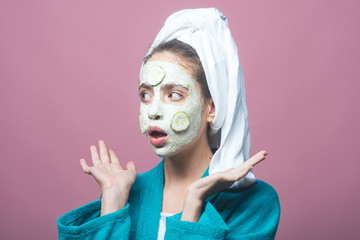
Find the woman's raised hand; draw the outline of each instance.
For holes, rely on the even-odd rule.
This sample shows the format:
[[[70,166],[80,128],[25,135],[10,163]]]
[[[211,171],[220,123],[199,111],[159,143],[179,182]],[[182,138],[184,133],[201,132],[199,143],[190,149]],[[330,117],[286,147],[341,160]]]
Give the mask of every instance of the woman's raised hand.
[[[100,186],[102,190],[102,197],[101,216],[118,210],[124,207],[127,202],[130,190],[137,177],[137,173],[135,165],[133,161],[128,162],[125,169],[121,168],[120,162],[113,150],[107,149],[104,140],[99,140],[100,157],[95,146],[94,145],[90,146],[90,150],[93,164],[93,166],[89,166],[83,158],[79,161],[84,172],[93,176]]]
[[[198,221],[201,214],[200,211],[203,202],[209,197],[218,192],[224,191],[234,183],[244,177],[255,165],[264,160],[268,152],[264,150],[262,150],[246,161],[238,167],[229,169],[225,171],[219,172],[213,174],[197,180],[191,184],[189,188],[186,196],[184,202],[184,207],[182,216],[180,220],[191,221]]]

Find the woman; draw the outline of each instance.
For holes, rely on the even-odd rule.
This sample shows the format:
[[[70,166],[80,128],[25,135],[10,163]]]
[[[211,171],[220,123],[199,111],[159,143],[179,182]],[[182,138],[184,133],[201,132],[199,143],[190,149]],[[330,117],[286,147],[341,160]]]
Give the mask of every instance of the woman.
[[[142,132],[147,136],[155,153],[163,159],[156,167],[145,173],[137,175],[134,162],[130,161],[123,170],[115,153],[106,147],[104,141],[99,141],[100,155],[94,145],[90,147],[93,165],[89,167],[84,158],[80,160],[83,171],[93,176],[102,188],[102,198],[65,214],[58,219],[59,239],[66,239],[198,239],[274,239],[280,215],[279,201],[275,190],[265,182],[255,179],[251,169],[266,157],[267,151],[261,151],[248,160],[250,147],[250,137],[248,127],[244,82],[235,44],[228,29],[226,18],[216,9],[181,10],[171,15],[158,35],[144,60],[140,75],[139,93],[141,101],[139,121]]]

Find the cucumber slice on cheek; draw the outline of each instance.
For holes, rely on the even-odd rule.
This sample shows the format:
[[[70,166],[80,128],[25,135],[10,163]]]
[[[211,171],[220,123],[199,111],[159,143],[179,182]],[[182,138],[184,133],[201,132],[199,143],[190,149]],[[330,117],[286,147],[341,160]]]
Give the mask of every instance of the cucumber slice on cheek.
[[[181,111],[176,113],[175,113],[172,119],[171,124],[170,124],[172,129],[176,132],[180,132],[185,130],[189,127],[190,123],[190,119],[188,115],[185,112]]]

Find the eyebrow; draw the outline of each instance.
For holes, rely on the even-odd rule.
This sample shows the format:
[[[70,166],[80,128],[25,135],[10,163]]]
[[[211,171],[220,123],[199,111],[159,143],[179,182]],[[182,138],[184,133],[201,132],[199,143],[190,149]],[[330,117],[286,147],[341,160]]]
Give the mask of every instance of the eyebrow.
[[[164,85],[160,88],[163,89],[168,90],[173,88],[176,87],[180,86],[181,87],[186,88],[184,89],[189,90],[189,87],[182,84],[169,83]]]
[[[149,90],[153,90],[152,89],[151,85],[150,85],[146,83],[142,83],[139,87],[138,90],[140,90],[140,88],[144,88]]]

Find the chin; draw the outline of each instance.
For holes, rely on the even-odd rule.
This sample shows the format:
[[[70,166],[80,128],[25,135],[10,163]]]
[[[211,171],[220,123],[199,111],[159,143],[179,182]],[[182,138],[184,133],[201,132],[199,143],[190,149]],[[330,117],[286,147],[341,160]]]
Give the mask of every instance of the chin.
[[[165,145],[166,146],[160,147],[154,147],[153,145],[153,149],[156,155],[162,158],[169,157],[170,157],[176,154],[176,153],[178,149],[174,149],[169,147]]]
[[[192,136],[192,134],[186,134],[182,135],[179,135],[175,137],[171,136],[169,136],[168,140],[162,145],[161,146],[157,146],[151,145],[156,155],[162,158],[167,157],[171,157],[187,149],[192,148],[194,145],[196,136]]]

